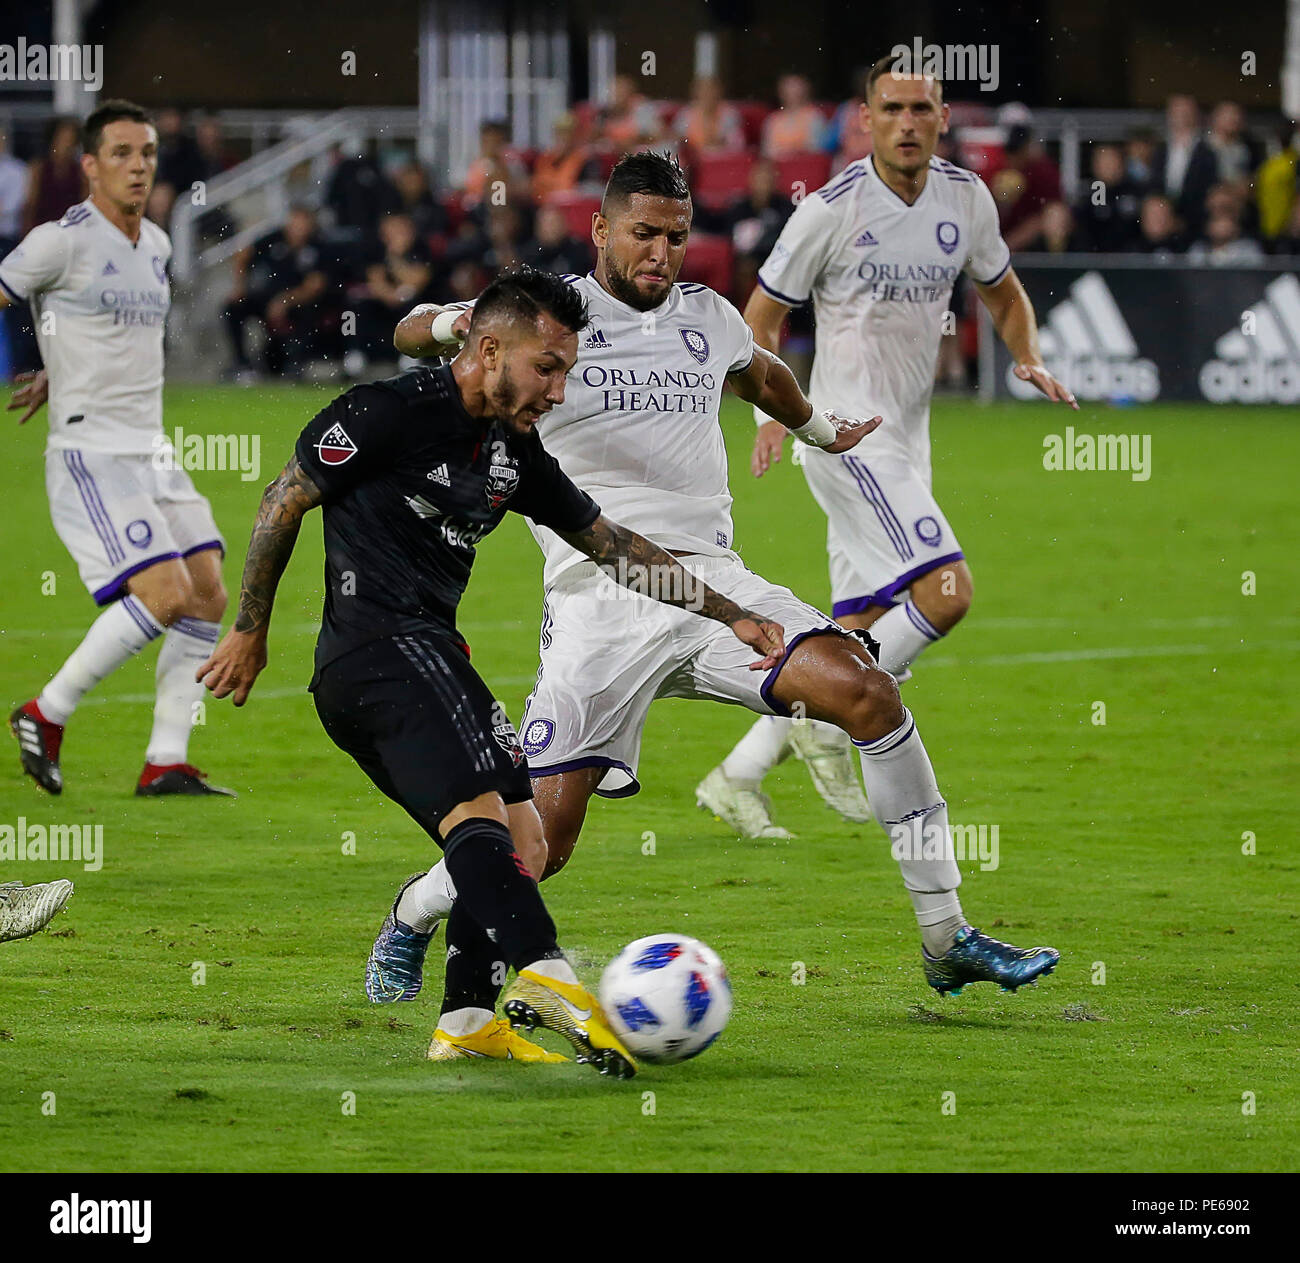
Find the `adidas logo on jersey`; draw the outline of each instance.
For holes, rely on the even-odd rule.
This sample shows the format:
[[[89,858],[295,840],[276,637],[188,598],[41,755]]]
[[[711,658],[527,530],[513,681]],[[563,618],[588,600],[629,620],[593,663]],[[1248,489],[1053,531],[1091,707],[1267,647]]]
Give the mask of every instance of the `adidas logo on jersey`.
[[[1094,271],[1085,273],[1070,286],[1069,295],[1050,311],[1040,333],[1041,350],[1048,369],[1081,399],[1129,399],[1147,403],[1160,395],[1158,366],[1142,355],[1102,275]],[[1007,388],[1016,399],[1041,398],[1035,386],[1016,377],[1011,364],[1006,375]]]
[[[101,276],[108,276],[117,275],[119,271],[110,259],[105,265],[101,273]]]
[[[1265,288],[1263,297],[1239,317],[1237,326],[1215,342],[1215,357],[1202,365],[1198,378],[1203,396],[1212,402],[1289,403],[1300,401],[1300,282],[1292,273],[1277,278]]]
[[[856,247],[874,246],[879,244],[877,240],[870,230],[866,230],[854,240],[853,245]]]
[[[450,487],[451,483],[447,465],[444,463],[427,474],[427,479],[435,482],[443,486]]]
[[[597,328],[586,338],[582,345],[584,349],[608,349],[613,345],[606,339],[602,330]]]

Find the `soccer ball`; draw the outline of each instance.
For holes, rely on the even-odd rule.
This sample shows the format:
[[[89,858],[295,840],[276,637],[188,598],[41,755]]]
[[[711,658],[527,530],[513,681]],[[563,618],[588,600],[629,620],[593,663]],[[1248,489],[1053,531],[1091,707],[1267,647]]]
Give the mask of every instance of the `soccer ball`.
[[[684,935],[659,934],[632,941],[604,970],[599,987],[600,1001],[615,1032],[634,1056],[651,1063],[670,1064],[697,1056],[715,1041],[727,1024],[732,1004],[732,995],[725,967],[717,954],[700,941]]]

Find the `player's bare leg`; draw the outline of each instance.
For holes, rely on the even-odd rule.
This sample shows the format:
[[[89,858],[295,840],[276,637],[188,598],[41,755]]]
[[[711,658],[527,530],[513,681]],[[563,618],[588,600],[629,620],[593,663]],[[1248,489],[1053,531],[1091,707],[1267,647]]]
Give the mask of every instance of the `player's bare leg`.
[[[204,686],[195,680],[196,669],[210,655],[217,642],[227,599],[221,572],[221,551],[207,548],[184,559],[173,559],[139,572],[128,581],[128,589],[166,629],[157,663],[154,720],[143,769],[136,787],[137,796],[190,795],[233,795],[231,791],[207,784],[205,774],[188,762],[188,741],[202,704]]]
[[[1019,949],[988,938],[966,922],[957,893],[961,878],[955,859],[945,803],[912,716],[902,704],[895,678],[875,664],[863,643],[831,633],[806,639],[794,649],[777,679],[772,695],[789,710],[801,704],[809,716],[834,723],[847,733],[860,753],[863,775],[874,814],[889,837],[922,934],[924,967],[928,983],[942,993],[956,992],[969,981],[996,981],[1011,991],[1054,969],[1060,955],[1052,948]]]
[[[548,776],[536,777],[533,782],[534,801],[540,817],[546,840],[547,854],[545,866],[541,873],[542,881],[553,876],[566,865],[578,841],[590,800],[606,769],[598,767],[576,769]]]

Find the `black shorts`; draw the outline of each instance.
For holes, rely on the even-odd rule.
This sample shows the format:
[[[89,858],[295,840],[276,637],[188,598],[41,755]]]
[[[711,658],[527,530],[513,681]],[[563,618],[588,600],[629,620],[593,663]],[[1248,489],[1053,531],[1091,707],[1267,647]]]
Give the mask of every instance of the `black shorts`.
[[[350,755],[385,794],[402,806],[440,845],[439,823],[454,807],[487,792],[496,791],[506,803],[526,801],[533,797],[527,763],[513,725],[469,662],[468,653],[452,639],[431,633],[403,634],[371,642],[327,665],[319,674],[313,696],[320,719],[333,742]]]

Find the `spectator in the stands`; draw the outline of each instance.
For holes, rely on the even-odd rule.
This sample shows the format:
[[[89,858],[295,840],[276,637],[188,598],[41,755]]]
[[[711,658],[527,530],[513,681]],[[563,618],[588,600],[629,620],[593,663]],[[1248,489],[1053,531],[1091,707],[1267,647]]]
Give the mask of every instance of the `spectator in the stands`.
[[[1297,198],[1292,207],[1289,221],[1281,234],[1271,242],[1271,253],[1281,256],[1300,256],[1300,198]]]
[[[1206,195],[1218,178],[1218,164],[1214,153],[1201,135],[1199,109],[1193,97],[1179,94],[1169,97],[1166,108],[1166,141],[1158,152],[1156,161],[1157,183],[1172,200],[1179,217],[1194,231],[1198,231],[1204,220]]]
[[[200,118],[195,125],[195,140],[203,169],[203,178],[209,180],[233,167],[238,160],[227,146],[223,126],[215,114],[209,114]]]
[[[553,119],[551,145],[537,154],[532,177],[532,192],[535,201],[540,204],[553,194],[571,192],[577,189],[591,160],[590,149],[579,141],[576,120],[572,114],[565,112]]]
[[[1263,262],[1265,255],[1258,243],[1243,235],[1240,220],[1228,210],[1214,210],[1209,212],[1202,236],[1188,250],[1188,260],[1195,264],[1215,266],[1248,266]]]
[[[1164,187],[1157,170],[1159,142],[1157,134],[1150,128],[1137,128],[1130,132],[1125,142],[1124,151],[1125,172],[1128,183],[1143,196],[1153,191],[1161,191]]]
[[[528,225],[521,211],[521,203],[508,203],[504,205],[489,207],[486,213],[486,232],[488,247],[482,258],[482,263],[493,275],[505,268],[521,262],[523,248],[528,235]]]
[[[396,191],[377,162],[372,139],[335,147],[335,164],[326,188],[325,204],[331,213],[335,229],[350,231],[362,249],[371,249],[376,245],[378,224],[382,216],[399,209],[400,201]]]
[[[398,195],[399,212],[409,217],[421,239],[446,232],[448,220],[446,211],[434,197],[424,168],[414,159],[399,164],[393,171],[391,178]]]
[[[171,186],[174,198],[191,189],[194,183],[207,177],[208,172],[197,142],[187,129],[181,111],[174,107],[163,107],[156,116],[156,126],[158,134],[158,160],[156,184]]]
[[[1117,144],[1093,144],[1091,152],[1091,177],[1074,207],[1074,217],[1086,249],[1094,252],[1117,253],[1129,250],[1135,243],[1139,234],[1138,222],[1141,210],[1141,189],[1130,180],[1126,172],[1123,153]]]
[[[859,87],[858,94],[843,102],[838,108],[824,137],[825,149],[833,155],[831,167],[832,174],[837,173],[849,164],[867,156],[872,150],[871,134],[863,126],[861,108],[865,98],[865,72],[861,72],[857,80]]]
[[[1139,236],[1133,248],[1152,255],[1159,261],[1174,255],[1184,253],[1188,247],[1187,239],[1170,198],[1160,193],[1150,193],[1142,201],[1139,222]]]
[[[1002,235],[1012,251],[1023,249],[1042,233],[1042,213],[1047,204],[1061,200],[1060,171],[1023,122],[1010,126],[1004,148],[1006,165],[993,176],[990,187],[998,204]]]
[[[1024,249],[1035,252],[1056,254],[1087,251],[1090,247],[1087,238],[1077,225],[1075,214],[1065,202],[1046,203],[1040,217],[1040,233]]]
[[[812,101],[811,83],[804,75],[787,73],[781,77],[776,88],[780,105],[763,122],[761,150],[764,156],[773,160],[823,149],[828,128],[827,119]]]
[[[778,190],[776,168],[770,160],[760,158],[750,166],[745,192],[720,211],[710,212],[699,209],[696,214],[696,225],[703,230],[727,235],[731,239],[734,255],[734,294],[747,297],[756,283],[758,269],[771,252],[781,231],[794,209],[792,201],[783,190]]]
[[[593,262],[593,248],[589,240],[585,242],[570,234],[567,217],[558,207],[544,205],[536,212],[533,237],[519,250],[523,261],[543,270],[556,274],[584,274],[591,269]]]
[[[371,364],[396,361],[392,338],[397,323],[415,304],[428,299],[433,270],[429,250],[419,236],[411,218],[403,213],[391,213],[380,219],[378,227],[379,246],[367,262],[364,286],[359,295],[355,333],[350,338],[345,334],[344,372],[350,377],[360,377]]]
[[[744,148],[745,143],[742,119],[738,110],[724,100],[721,81],[716,76],[699,76],[693,81],[690,100],[677,114],[674,125],[678,137],[697,153],[733,152]]]
[[[1224,101],[1216,105],[1210,113],[1207,143],[1216,156],[1219,180],[1248,181],[1257,165],[1256,154],[1245,134],[1245,115],[1241,106],[1234,102]]]
[[[68,208],[86,198],[86,184],[79,160],[80,148],[80,126],[76,119],[61,117],[53,120],[48,130],[45,156],[33,161],[29,167],[30,176],[23,218],[23,235],[39,224],[60,219]]]
[[[480,125],[480,154],[470,165],[464,184],[464,203],[469,208],[497,207],[516,199],[526,200],[528,196],[528,176],[522,161],[509,148],[510,129],[505,121],[489,120]]]
[[[253,367],[247,350],[246,322],[251,319],[264,323],[266,332],[264,366],[269,373],[294,372],[309,355],[319,303],[330,281],[331,262],[318,236],[315,211],[306,205],[294,205],[283,228],[274,230],[237,254],[234,260],[234,286],[222,315],[234,354],[234,371],[240,380],[246,379]]]
[[[1276,239],[1286,230],[1299,191],[1297,181],[1300,162],[1300,127],[1288,120],[1282,120],[1274,135],[1276,150],[1259,168],[1255,177],[1255,195],[1261,236],[1266,243]]]
[[[448,277],[447,290],[452,302],[473,302],[492,278],[478,261],[466,259],[457,263],[451,270]]]
[[[597,112],[596,119],[597,136],[606,144],[621,151],[635,148],[658,138],[663,130],[659,113],[651,101],[638,92],[635,79],[626,73],[614,76],[611,102]]]

